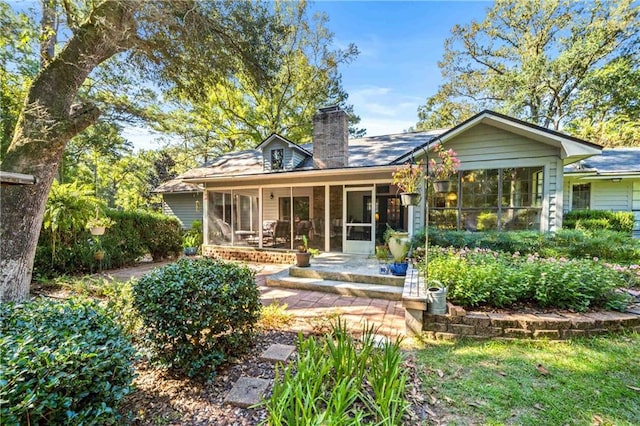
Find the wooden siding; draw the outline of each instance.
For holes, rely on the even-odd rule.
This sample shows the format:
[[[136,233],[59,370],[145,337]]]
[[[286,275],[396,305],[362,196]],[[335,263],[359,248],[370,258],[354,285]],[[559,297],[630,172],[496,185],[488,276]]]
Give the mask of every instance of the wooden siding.
[[[293,150],[286,143],[279,140],[274,140],[262,149],[264,171],[272,171],[271,162],[271,151],[277,149],[283,149],[283,164],[284,170],[290,170],[294,168],[293,161]]]
[[[180,222],[184,230],[185,229],[190,229],[193,221],[198,220],[203,221],[203,202],[202,193],[163,193],[162,208],[162,212],[167,215],[176,217]],[[196,211],[196,200],[200,204]]]
[[[446,147],[454,149],[458,154],[462,170],[505,167],[528,167],[533,162],[538,161],[540,165],[546,164],[550,158],[558,159],[560,155],[560,149],[484,124],[480,124],[445,143]]]
[[[445,146],[456,151],[461,162],[460,170],[509,168],[514,167],[539,167],[544,168],[544,193],[541,217],[541,231],[555,231],[561,226],[562,218],[563,193],[562,178],[562,162],[560,158],[560,149],[513,133],[484,124],[480,124],[447,142]]]
[[[632,184],[632,210],[634,214],[635,218],[635,224],[633,232],[633,236],[636,238],[640,238],[640,179],[635,179]]]

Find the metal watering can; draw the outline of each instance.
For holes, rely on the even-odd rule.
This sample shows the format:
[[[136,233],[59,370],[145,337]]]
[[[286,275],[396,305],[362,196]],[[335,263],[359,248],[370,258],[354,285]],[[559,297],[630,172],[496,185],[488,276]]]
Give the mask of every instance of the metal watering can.
[[[447,313],[447,304],[446,300],[448,289],[448,287],[442,287],[430,286],[427,291],[427,313],[435,315],[443,315]]]

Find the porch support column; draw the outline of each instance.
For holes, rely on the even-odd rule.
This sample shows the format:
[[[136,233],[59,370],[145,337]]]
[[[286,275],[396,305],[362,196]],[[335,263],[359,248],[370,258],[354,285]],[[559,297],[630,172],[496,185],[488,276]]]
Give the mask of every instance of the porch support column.
[[[205,184],[203,191],[202,201],[203,205],[202,207],[203,215],[203,244],[208,246],[209,242],[208,240],[209,234],[208,230],[209,226],[209,218],[208,209],[209,205],[208,200],[208,192]]]
[[[414,215],[415,217],[415,206],[411,205],[408,208],[408,233],[410,238],[412,238],[414,234],[415,220]]]
[[[324,208],[324,236],[325,246],[324,251],[329,253],[330,249],[331,228],[330,217],[330,186],[326,184],[325,187],[325,195],[324,199],[325,203]]]
[[[263,202],[264,190],[263,186],[258,188],[259,193],[258,200],[258,247],[263,249]]]

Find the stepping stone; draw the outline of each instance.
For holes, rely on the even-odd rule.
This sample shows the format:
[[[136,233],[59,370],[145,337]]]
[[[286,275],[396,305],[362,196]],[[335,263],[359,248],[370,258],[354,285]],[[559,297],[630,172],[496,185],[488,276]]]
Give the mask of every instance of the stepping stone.
[[[275,363],[280,362],[286,362],[291,355],[295,350],[295,346],[290,345],[276,344],[272,344],[268,349],[263,352],[260,358],[263,360]]]
[[[270,383],[270,380],[257,378],[241,377],[238,380],[226,396],[225,401],[226,403],[243,408],[247,408],[260,402],[266,390]]]

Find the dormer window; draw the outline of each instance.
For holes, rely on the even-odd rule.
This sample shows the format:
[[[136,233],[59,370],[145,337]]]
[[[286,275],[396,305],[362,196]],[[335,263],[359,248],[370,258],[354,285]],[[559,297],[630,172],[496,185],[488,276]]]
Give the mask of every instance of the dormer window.
[[[284,168],[284,149],[280,148],[281,149],[272,149],[271,152],[271,169],[274,170],[283,170]]]

